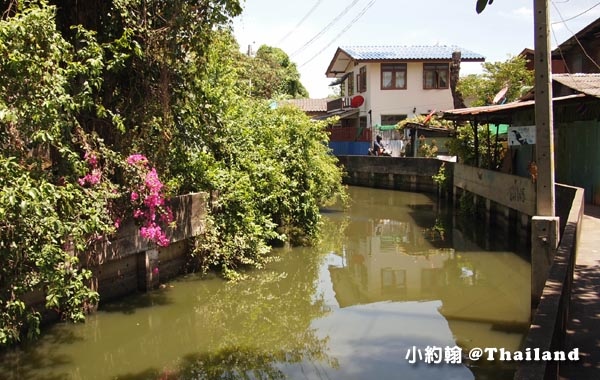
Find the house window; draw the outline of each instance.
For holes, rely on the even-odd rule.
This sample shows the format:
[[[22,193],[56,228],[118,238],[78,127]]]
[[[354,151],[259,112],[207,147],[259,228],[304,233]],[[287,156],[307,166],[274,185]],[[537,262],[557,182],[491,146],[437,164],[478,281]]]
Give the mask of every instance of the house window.
[[[406,63],[398,63],[394,64],[381,64],[381,89],[406,89],[407,67]]]
[[[449,75],[449,64],[447,63],[437,64],[439,63],[424,63],[423,70],[423,89],[441,89],[449,87],[448,81]]]
[[[381,283],[383,291],[404,290],[406,289],[406,270],[395,270],[391,268],[385,268],[381,270]]]
[[[354,77],[353,75],[349,75],[347,81],[347,92],[348,96],[352,96],[354,93]]]
[[[399,122],[407,118],[407,115],[403,115],[399,114],[401,115],[381,115],[381,125],[395,125]]]
[[[366,66],[364,66],[359,69],[359,73],[357,76],[357,91],[362,93],[367,91],[367,81],[366,70]]]

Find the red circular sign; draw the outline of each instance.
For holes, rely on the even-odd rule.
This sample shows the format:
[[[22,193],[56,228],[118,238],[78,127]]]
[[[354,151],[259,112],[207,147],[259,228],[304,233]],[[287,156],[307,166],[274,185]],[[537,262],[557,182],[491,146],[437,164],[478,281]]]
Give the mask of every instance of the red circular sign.
[[[351,105],[353,108],[357,108],[361,106],[364,102],[364,97],[360,95],[357,95],[351,99]]]

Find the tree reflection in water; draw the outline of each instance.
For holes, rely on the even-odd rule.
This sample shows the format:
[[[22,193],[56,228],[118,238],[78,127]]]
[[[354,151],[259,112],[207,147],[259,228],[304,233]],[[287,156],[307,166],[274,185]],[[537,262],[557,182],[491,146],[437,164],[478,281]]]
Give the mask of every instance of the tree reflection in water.
[[[194,311],[194,328],[210,330],[202,344],[202,352],[180,358],[174,366],[158,370],[151,369],[141,373],[120,375],[119,379],[135,380],[140,379],[279,379],[287,378],[282,368],[287,365],[317,363],[336,369],[340,368],[338,361],[328,355],[328,337],[320,337],[311,325],[313,320],[324,317],[330,310],[317,290],[319,270],[323,256],[314,252],[325,252],[337,243],[332,241],[343,236],[346,223],[332,222],[325,217],[323,228],[323,237],[319,244],[319,249],[278,249],[274,254],[282,259],[276,259],[264,270],[253,272],[246,280],[235,283],[227,283],[217,291],[213,288],[205,288],[196,295],[198,301]]]

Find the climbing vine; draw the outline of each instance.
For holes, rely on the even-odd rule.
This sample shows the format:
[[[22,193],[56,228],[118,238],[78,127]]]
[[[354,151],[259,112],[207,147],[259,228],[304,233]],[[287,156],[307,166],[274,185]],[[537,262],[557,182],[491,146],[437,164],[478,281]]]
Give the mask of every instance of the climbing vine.
[[[82,321],[86,312],[98,302],[98,295],[90,288],[91,273],[78,258],[98,241],[109,241],[125,218],[132,217],[139,227],[140,234],[160,246],[168,245],[167,227],[173,220],[168,204],[169,195],[206,190],[218,195],[218,202],[211,207],[206,234],[198,238],[195,252],[205,270],[215,269],[232,278],[245,266],[261,267],[268,259],[270,244],[283,241],[310,243],[316,238],[320,223],[319,206],[346,195],[341,182],[342,173],[328,150],[322,124],[312,122],[299,111],[287,108],[272,109],[266,101],[250,99],[237,90],[242,87],[235,59],[240,50],[228,27],[231,18],[242,11],[238,0],[143,1],[119,0],[100,2],[89,0],[64,0],[57,9],[46,0],[9,2],[0,22],[0,125],[0,345],[15,343],[25,336],[37,336],[44,307],[67,320]]]

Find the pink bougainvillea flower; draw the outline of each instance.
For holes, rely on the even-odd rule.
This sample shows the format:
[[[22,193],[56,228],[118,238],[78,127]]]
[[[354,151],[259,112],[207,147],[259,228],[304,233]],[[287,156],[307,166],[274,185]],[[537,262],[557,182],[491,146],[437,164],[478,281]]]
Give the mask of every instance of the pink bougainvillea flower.
[[[169,239],[167,238],[166,234],[163,233],[162,232],[157,241],[157,244],[162,247],[167,247],[170,243]]]
[[[120,226],[122,221],[121,218],[116,218],[115,222],[114,220],[114,225],[117,230]]]
[[[142,225],[139,230],[142,237],[154,242],[160,246],[168,246],[170,242],[166,234],[156,222],[170,224],[173,220],[173,214],[169,207],[165,205],[165,198],[162,192],[164,185],[160,180],[156,168],[148,166],[148,160],[144,155],[138,154],[131,154],[126,161],[129,165],[134,165],[141,169],[148,170],[142,175],[143,183],[139,183],[134,187],[130,194],[130,200],[134,205],[133,217]]]
[[[99,183],[101,178],[101,172],[100,170],[95,168],[91,172],[87,174],[83,177],[78,179],[78,183],[82,186],[85,186],[87,183],[91,186],[95,185]]]
[[[156,193],[160,192],[163,186],[158,177],[158,175],[155,168],[152,168],[147,174],[145,180],[145,184],[150,191],[152,192],[156,192]]]
[[[92,168],[96,168],[98,163],[97,157],[92,153],[88,152],[87,151],[84,155],[84,158],[87,162]]]
[[[148,163],[148,159],[143,155],[139,154],[132,154],[127,158],[126,162],[131,165],[142,164],[146,165],[144,164]]]

